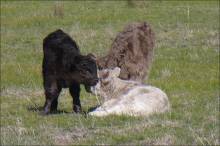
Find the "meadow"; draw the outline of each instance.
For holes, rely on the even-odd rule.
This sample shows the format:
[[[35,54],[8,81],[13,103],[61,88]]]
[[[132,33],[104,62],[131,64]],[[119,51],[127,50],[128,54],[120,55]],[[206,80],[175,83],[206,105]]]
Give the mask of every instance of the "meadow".
[[[1,124],[1,145],[94,145],[107,144],[116,145],[120,144],[135,145],[220,145],[219,134],[219,41],[219,1],[66,1],[62,2],[46,1],[1,1]],[[146,83],[160,88],[167,93],[171,104],[171,109],[169,113],[154,115],[147,117],[111,116],[98,118],[72,113],[72,100],[67,89],[63,90],[59,100],[59,113],[45,116],[39,114],[45,100],[43,91],[41,71],[41,66],[43,54],[42,49],[42,41],[45,36],[56,29],[61,28],[77,41],[83,55],[91,52],[101,57],[106,54],[118,32],[122,30],[125,25],[137,21],[147,21],[152,27],[156,36],[155,56],[149,78]],[[82,108],[86,111],[90,108],[96,106],[98,102],[95,96],[88,94],[82,86],[81,95]],[[55,5],[59,7],[61,14],[54,15]]]

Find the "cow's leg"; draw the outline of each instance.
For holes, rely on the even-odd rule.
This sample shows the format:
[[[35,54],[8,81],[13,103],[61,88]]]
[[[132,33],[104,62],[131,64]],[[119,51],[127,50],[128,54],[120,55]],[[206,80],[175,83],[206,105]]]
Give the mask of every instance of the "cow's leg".
[[[58,98],[62,88],[60,87],[62,86],[57,85],[57,88],[54,94],[54,97],[51,104],[51,111],[57,111],[58,102]]]
[[[81,112],[81,105],[79,95],[80,97],[80,85],[76,83],[73,83],[69,88],[70,93],[73,99],[73,111],[77,113]]]
[[[57,85],[57,81],[54,79],[50,78],[46,78],[45,80],[44,78],[44,85],[45,95],[46,99],[44,107],[44,114],[48,114],[52,111],[57,110],[58,98],[59,95],[61,91],[61,87]]]

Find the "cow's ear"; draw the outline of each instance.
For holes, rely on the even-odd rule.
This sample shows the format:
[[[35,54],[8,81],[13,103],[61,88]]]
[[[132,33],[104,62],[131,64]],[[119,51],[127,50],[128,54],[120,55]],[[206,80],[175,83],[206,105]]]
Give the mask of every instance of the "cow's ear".
[[[107,79],[109,76],[109,71],[105,70],[103,70],[102,74],[102,78],[105,79]]]
[[[95,60],[97,60],[97,58],[94,54],[90,53],[87,55],[87,56],[92,59]]]
[[[111,78],[109,70],[105,70],[101,73],[103,73],[101,79],[101,81],[105,87],[107,85],[111,82]]]
[[[119,77],[121,69],[119,67],[115,67],[113,70],[113,72],[112,72],[114,77]]]

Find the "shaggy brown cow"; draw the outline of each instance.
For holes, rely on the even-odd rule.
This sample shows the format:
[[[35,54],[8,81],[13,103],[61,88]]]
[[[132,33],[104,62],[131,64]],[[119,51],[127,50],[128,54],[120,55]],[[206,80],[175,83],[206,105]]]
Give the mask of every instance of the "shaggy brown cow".
[[[136,23],[130,24],[124,28],[124,30],[117,35],[115,40],[114,41],[110,50],[107,55],[98,59],[97,62],[99,69],[104,69],[109,68],[120,67],[121,69],[120,78],[126,80],[132,80],[142,82],[146,79],[147,79],[152,61],[153,57],[153,50],[155,39],[154,34],[150,26],[145,22],[141,23]]]
[[[76,113],[81,111],[80,97],[79,99],[80,89],[80,84],[84,84],[86,86],[94,86],[98,82],[96,62],[91,54],[85,56],[80,54],[80,51],[78,46],[76,43],[70,36],[59,29],[51,33],[44,39],[43,44],[43,50],[44,54],[42,67],[43,69],[43,81],[45,92],[46,99],[44,107],[44,114],[48,114],[52,111],[56,111],[58,103],[58,97],[63,87],[64,88],[69,88],[70,93],[73,98],[73,109]]]

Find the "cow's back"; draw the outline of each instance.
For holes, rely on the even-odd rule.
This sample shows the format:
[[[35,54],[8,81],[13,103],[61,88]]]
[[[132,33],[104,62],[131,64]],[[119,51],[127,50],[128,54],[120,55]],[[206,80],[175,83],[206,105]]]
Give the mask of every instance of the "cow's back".
[[[71,64],[74,64],[74,57],[80,55],[80,51],[78,46],[74,40],[67,34],[62,31],[62,30],[59,29],[51,33],[44,38],[43,43],[43,50],[44,54],[43,61],[43,74],[53,74],[57,73],[62,75],[64,71],[65,72],[68,72],[70,68]]]
[[[74,40],[67,34],[65,33],[60,29],[57,30],[51,33],[46,37],[44,38],[43,43],[43,49],[45,53],[47,51],[56,52],[56,54],[62,54],[69,53],[80,54],[80,51],[78,46]]]

